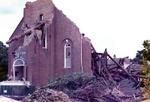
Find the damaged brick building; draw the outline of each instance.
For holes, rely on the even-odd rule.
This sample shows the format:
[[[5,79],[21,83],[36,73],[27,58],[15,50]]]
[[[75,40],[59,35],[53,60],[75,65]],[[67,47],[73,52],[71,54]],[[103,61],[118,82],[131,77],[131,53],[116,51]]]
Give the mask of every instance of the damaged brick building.
[[[57,78],[56,77],[75,72],[80,72],[91,73],[91,45],[90,40],[86,37],[82,36],[85,34],[81,34],[77,26],[70,20],[59,10],[54,5],[51,0],[36,0],[38,1],[31,2],[27,2],[25,7],[24,10],[24,15],[22,19],[15,30],[7,43],[9,44],[9,51],[8,49],[9,57],[9,77],[13,80],[25,80],[30,81],[33,85],[37,86],[41,86],[47,84],[49,79]]]

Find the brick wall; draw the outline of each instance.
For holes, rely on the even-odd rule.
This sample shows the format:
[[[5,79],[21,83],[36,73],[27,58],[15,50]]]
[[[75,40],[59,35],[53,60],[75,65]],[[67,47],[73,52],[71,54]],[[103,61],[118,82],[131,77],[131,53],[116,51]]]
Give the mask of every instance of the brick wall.
[[[25,8],[24,9],[24,15],[23,19],[19,25],[18,26],[14,33],[10,38],[11,40],[14,36],[24,33],[20,30],[23,24],[27,24],[31,27],[36,23],[40,14],[43,14],[45,20],[48,27],[48,37],[47,35],[48,42],[48,46],[46,49],[42,47],[38,41],[34,37],[31,42],[26,48],[27,53],[26,57],[27,61],[27,80],[29,80],[33,85],[37,86],[41,86],[47,84],[48,80],[51,79],[61,76],[65,74],[76,72],[81,72],[81,58],[84,58],[83,59],[83,64],[84,72],[89,73],[91,73],[91,49],[90,42],[87,38],[83,38],[82,44],[83,48],[82,54],[83,56],[81,57],[81,35],[77,26],[64,15],[61,11],[56,8],[50,0],[38,0],[34,2],[29,2],[27,3]],[[72,44],[72,67],[67,69],[64,68],[64,41],[66,38],[71,40]],[[10,75],[11,73],[10,69],[12,68],[13,58],[12,52],[20,46],[22,46],[23,41],[23,37],[19,39],[14,41],[12,41],[9,45],[9,71]]]

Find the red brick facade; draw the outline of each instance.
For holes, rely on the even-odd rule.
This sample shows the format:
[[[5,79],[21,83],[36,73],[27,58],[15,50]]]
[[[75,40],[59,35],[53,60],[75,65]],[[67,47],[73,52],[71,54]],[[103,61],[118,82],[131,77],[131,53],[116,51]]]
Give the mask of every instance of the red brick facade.
[[[9,76],[17,75],[22,77],[22,73],[24,78],[32,83],[33,85],[38,86],[44,85],[49,81],[47,80],[52,79],[65,74],[76,72],[82,72],[91,73],[91,44],[89,39],[83,36],[82,35],[76,25],[65,16],[61,11],[56,8],[50,0],[38,0],[34,2],[27,2],[24,11],[24,16],[14,32],[10,38],[8,42],[9,46]],[[19,70],[20,66],[24,67],[23,73],[18,72],[14,72],[13,69],[20,71]],[[68,46],[69,50],[65,47],[66,42],[69,42]],[[67,66],[72,67],[70,68],[64,68],[64,64],[65,62]],[[19,63],[18,59],[22,59]],[[13,77],[15,81],[17,77]],[[25,65],[22,64],[22,62],[25,62]],[[66,54],[67,52],[68,56]]]

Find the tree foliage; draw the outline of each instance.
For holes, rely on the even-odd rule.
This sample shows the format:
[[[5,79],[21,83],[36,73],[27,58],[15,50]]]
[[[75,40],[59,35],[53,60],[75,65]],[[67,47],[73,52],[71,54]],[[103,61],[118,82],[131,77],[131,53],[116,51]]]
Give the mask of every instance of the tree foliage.
[[[137,50],[136,57],[135,56],[134,61],[138,62],[140,64],[144,64],[145,62],[143,61],[150,61],[150,40],[144,40],[142,46],[143,44],[143,49],[138,51]]]
[[[137,52],[136,56],[134,60],[135,60],[140,64],[142,65],[142,73],[141,71],[142,76],[148,77],[146,78],[142,78],[142,83],[144,87],[143,88],[143,97],[146,98],[150,98],[150,77],[149,79],[150,75],[150,40],[144,40],[142,46],[143,44],[143,49]]]
[[[0,41],[0,81],[5,80],[7,77],[8,63],[8,56],[7,52],[8,48],[3,44],[4,43]]]
[[[143,43],[144,50],[143,48],[142,52],[142,56],[143,56],[145,60],[150,61],[150,40],[145,40]]]

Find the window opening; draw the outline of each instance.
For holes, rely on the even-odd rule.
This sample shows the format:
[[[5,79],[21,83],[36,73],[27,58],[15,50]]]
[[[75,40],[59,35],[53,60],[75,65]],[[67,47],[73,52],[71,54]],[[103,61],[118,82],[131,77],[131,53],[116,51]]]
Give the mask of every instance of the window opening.
[[[67,39],[65,40],[64,49],[64,68],[71,68],[71,59],[72,61],[71,56],[72,56],[71,49],[71,42]]]
[[[13,64],[13,80],[21,80],[26,79],[26,70],[25,63],[23,59],[16,59]]]
[[[43,21],[44,19],[44,15],[42,14],[40,14],[39,19],[39,21]]]

